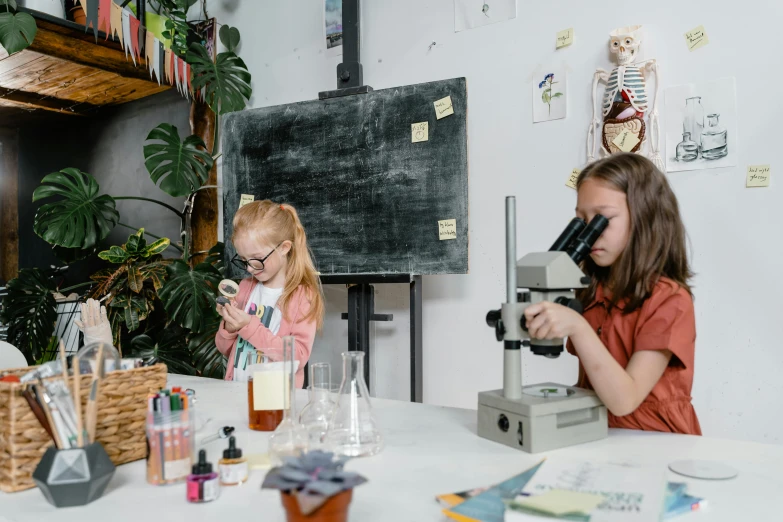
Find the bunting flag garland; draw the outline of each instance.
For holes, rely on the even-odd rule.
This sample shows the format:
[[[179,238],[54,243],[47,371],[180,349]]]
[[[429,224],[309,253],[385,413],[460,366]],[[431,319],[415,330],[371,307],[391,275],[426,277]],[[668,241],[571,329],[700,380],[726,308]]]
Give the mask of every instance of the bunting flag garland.
[[[98,21],[98,10],[99,0],[86,0],[86,8],[83,1],[82,6],[85,12],[86,17],[85,26],[85,32],[87,32],[90,27],[92,27],[96,43],[97,43]]]
[[[122,15],[123,9],[119,5],[112,2],[110,8],[110,30],[111,36],[117,35],[120,45],[124,49],[123,33],[122,26]]]
[[[123,10],[122,17],[123,37],[126,60],[129,52],[135,66],[136,65],[135,56],[132,50],[132,44],[131,37],[132,33],[130,25],[130,12]]]
[[[155,43],[155,38],[154,34],[150,31],[146,31],[145,51],[145,59],[151,79],[155,68],[156,58],[156,53],[157,47]]]
[[[158,68],[159,66],[159,83],[166,82],[164,78],[166,69],[165,68],[165,57],[166,59],[165,52],[166,50],[163,42],[158,39],[157,42],[158,47],[159,63]]]
[[[152,68],[159,85],[161,84],[161,75],[160,71],[161,57],[161,46],[160,42],[157,37],[153,37],[153,55]]]
[[[140,23],[138,19],[130,13],[129,19],[131,42],[131,50],[132,56],[137,57],[141,62],[141,55],[139,47],[139,31]],[[134,66],[136,62],[134,57]]]
[[[98,17],[99,17],[98,26],[98,31],[104,31],[107,40],[111,35],[111,27],[110,23],[112,12],[111,5],[113,4],[112,0],[99,0]]]

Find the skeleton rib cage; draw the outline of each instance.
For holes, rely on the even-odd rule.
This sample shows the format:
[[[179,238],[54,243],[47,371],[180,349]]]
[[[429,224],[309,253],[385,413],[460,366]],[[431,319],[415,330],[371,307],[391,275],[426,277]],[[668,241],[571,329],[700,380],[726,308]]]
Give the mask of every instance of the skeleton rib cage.
[[[619,101],[623,101],[620,94],[622,90],[628,95],[629,101],[633,108],[639,112],[646,113],[649,107],[649,104],[644,76],[640,68],[635,65],[628,65],[626,66],[620,66],[612,70],[608,80],[603,102],[603,112],[604,118],[610,111],[613,103]]]

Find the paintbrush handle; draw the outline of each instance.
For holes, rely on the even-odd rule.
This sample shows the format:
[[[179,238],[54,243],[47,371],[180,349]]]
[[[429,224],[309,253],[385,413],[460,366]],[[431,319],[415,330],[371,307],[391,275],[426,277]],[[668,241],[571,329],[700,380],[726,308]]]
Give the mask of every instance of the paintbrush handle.
[[[41,425],[54,442],[56,440],[48,419],[42,407],[36,399],[31,389],[27,388],[21,393],[29,405],[31,410]]]
[[[73,359],[74,366],[73,385],[73,396],[77,426],[77,447],[84,447],[84,437],[82,413],[82,407],[80,387],[81,376],[79,370],[79,360],[78,356],[74,356]]]
[[[88,437],[88,443],[93,443],[95,441],[97,418],[97,406],[98,402],[97,400],[98,386],[99,382],[97,378],[94,377],[91,384],[90,394],[85,415],[85,421]]]

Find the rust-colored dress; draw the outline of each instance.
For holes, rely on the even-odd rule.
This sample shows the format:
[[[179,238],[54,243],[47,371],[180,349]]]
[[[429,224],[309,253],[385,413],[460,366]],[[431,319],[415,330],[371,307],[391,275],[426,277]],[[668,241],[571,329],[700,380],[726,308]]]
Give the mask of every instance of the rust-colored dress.
[[[620,417],[608,413],[609,427],[701,435],[701,430],[697,416],[691,402],[691,394],[694,372],[695,340],[696,335],[693,300],[686,290],[668,278],[661,278],[654,288],[651,295],[639,308],[628,314],[623,314],[622,303],[610,310],[610,297],[599,284],[595,299],[584,311],[584,317],[597,333],[603,343],[618,363],[625,369],[633,353],[642,350],[670,350],[673,355],[664,373],[645,400],[631,414]],[[580,361],[578,387],[593,389]],[[569,339],[567,346],[569,353],[577,355]]]

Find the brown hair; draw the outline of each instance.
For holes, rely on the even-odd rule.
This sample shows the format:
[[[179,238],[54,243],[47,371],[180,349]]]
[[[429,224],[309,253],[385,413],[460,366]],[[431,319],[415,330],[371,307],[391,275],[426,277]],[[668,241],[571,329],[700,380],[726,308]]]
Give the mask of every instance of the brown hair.
[[[688,260],[686,245],[686,232],[680,215],[678,203],[665,175],[659,171],[651,161],[640,155],[629,153],[613,154],[589,165],[581,172],[576,182],[577,190],[586,179],[601,180],[626,194],[630,217],[630,231],[626,248],[611,267],[599,267],[589,256],[583,263],[583,271],[592,278],[591,286],[578,292],[578,296],[585,306],[594,300],[597,284],[604,284],[611,292],[611,302],[613,306],[624,301],[623,311],[628,313],[638,308],[651,293],[659,277],[667,277],[692,294],[688,282],[693,276]]]
[[[287,313],[287,306],[293,294],[299,286],[304,286],[310,303],[310,308],[305,320],[315,320],[319,331],[323,324],[324,302],[319,275],[316,269],[308,246],[305,232],[297,212],[291,205],[274,203],[268,199],[249,203],[241,207],[234,216],[232,240],[240,235],[251,234],[254,239],[272,245],[277,245],[287,240],[292,242],[292,247],[287,255],[288,261],[285,286],[279,301],[280,307],[287,319],[292,320]]]

